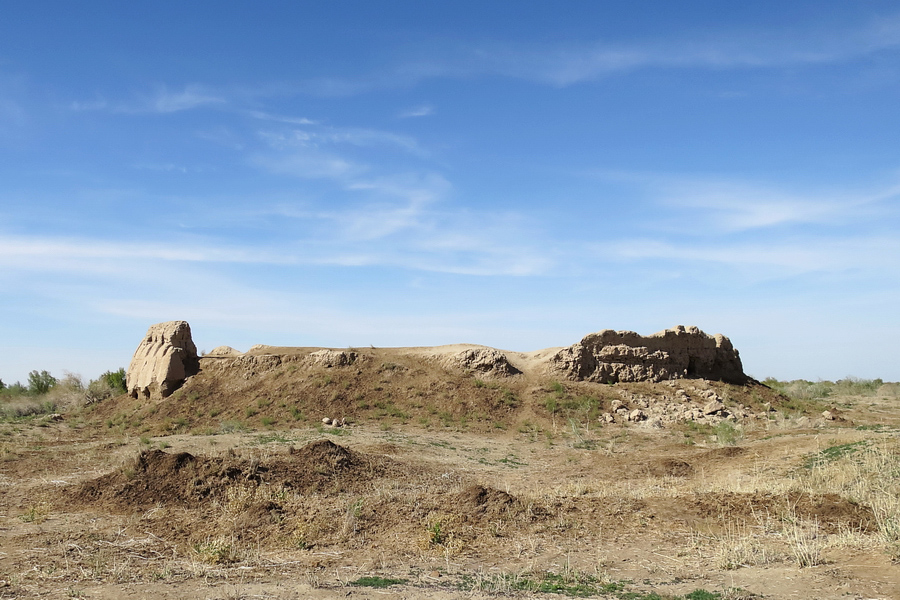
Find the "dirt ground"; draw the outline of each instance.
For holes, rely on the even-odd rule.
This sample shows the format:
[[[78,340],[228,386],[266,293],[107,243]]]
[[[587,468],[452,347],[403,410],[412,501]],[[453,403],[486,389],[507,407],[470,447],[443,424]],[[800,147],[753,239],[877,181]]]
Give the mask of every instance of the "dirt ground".
[[[0,423],[0,598],[535,598],[569,596],[612,598],[755,598],[900,599],[900,526],[890,484],[900,476],[900,410],[896,397],[830,397],[827,404],[782,408],[769,396],[767,417],[728,421],[727,425],[607,423],[572,401],[567,414],[545,400],[555,394],[561,405],[585,390],[526,381],[501,387],[474,380],[471,417],[438,418],[447,405],[429,406],[428,395],[394,393],[388,406],[341,384],[326,396],[334,402],[285,407],[264,425],[248,408],[266,411],[250,378],[230,395],[189,384],[180,397],[181,414],[170,404],[156,403],[154,414],[124,398],[64,415]],[[322,427],[318,415],[333,410],[343,395],[356,412],[344,428]],[[651,388],[605,386],[598,411],[606,409],[610,395],[651,394]],[[306,377],[312,391],[340,384],[340,376],[323,385],[316,374]],[[446,389],[421,372],[421,389]],[[355,371],[356,386],[380,387]],[[479,411],[502,410],[506,416],[478,418]],[[517,396],[516,406],[495,403],[511,395]],[[266,402],[281,406],[270,385]],[[469,393],[461,381],[451,382],[459,394]],[[820,417],[826,407],[838,418]]]

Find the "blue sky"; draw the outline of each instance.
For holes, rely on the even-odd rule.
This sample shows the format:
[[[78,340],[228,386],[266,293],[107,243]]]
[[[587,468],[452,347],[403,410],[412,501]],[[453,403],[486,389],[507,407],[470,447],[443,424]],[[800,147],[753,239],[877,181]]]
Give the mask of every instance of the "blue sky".
[[[243,350],[256,343],[301,346],[406,346],[469,342],[522,351],[569,344],[600,328],[627,329],[647,334],[681,323],[728,335],[741,352],[746,372],[756,377],[837,379],[849,375],[900,380],[896,343],[900,336],[900,7],[896,2],[286,2],[6,2],[0,15],[0,380],[23,382],[32,368],[76,372],[88,379],[126,364],[150,323],[188,319],[200,350],[224,344]]]

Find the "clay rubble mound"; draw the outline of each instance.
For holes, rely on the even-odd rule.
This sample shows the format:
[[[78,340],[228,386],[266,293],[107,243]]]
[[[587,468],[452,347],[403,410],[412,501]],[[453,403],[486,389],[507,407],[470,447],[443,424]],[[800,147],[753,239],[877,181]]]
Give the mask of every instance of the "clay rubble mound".
[[[528,353],[508,352],[484,346],[464,345],[424,348],[399,348],[394,350],[429,360],[437,360],[444,368],[472,373],[481,376],[504,378],[519,375],[530,375],[596,383],[655,382],[682,379],[704,379],[740,384],[750,381],[743,371],[740,355],[728,338],[720,334],[708,335],[698,328],[678,326],[645,337],[631,331],[604,330],[590,334],[571,346]],[[202,364],[192,340],[190,325],[184,321],[171,321],[151,326],[135,353],[127,373],[128,393],[135,398],[165,398],[203,368],[217,371],[235,369],[241,370],[246,378],[274,369],[285,361],[298,362],[306,368],[355,367],[366,358],[356,351],[321,348],[284,348],[257,344],[244,354],[228,346],[216,347]],[[644,420],[640,414],[630,420]],[[704,415],[717,411],[704,409]]]
[[[606,383],[647,381],[653,382],[689,378],[701,378],[739,384],[747,381],[738,352],[727,337],[720,334],[708,335],[696,327],[678,326],[645,337],[631,331],[614,331],[609,329],[585,336],[580,342],[559,351],[549,359],[551,372],[572,380]]]

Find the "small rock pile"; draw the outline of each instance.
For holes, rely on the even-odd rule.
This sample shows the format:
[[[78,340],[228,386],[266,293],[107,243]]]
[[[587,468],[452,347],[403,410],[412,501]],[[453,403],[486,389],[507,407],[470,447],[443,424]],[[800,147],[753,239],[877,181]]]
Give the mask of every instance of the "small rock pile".
[[[750,418],[765,419],[769,417],[766,412],[756,413],[742,404],[726,407],[725,400],[712,389],[691,390],[690,394],[685,389],[677,388],[671,396],[667,394],[659,398],[650,398],[623,390],[618,390],[622,399],[614,399],[610,405],[610,412],[603,413],[599,418],[600,422],[613,423],[645,423],[652,426],[662,427],[666,425],[689,421],[713,425],[725,420],[736,421]]]

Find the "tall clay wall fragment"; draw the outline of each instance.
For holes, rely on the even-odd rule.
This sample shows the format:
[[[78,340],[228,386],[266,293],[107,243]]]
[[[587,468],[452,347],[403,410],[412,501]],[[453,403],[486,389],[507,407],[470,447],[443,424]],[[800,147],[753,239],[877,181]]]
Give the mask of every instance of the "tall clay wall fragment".
[[[732,345],[728,338],[720,334],[708,335],[696,327],[679,326],[647,336],[641,336],[635,332],[606,330],[585,336],[580,342],[559,351],[550,360],[551,370],[566,378],[601,383],[644,381],[658,381],[685,378],[701,378],[742,384],[749,379],[744,373],[738,351]]]
[[[135,398],[165,398],[181,386],[186,379],[199,371],[199,361],[196,346],[192,340],[190,326],[186,321],[171,321],[152,325],[135,352],[126,375],[126,383],[129,394]]]

